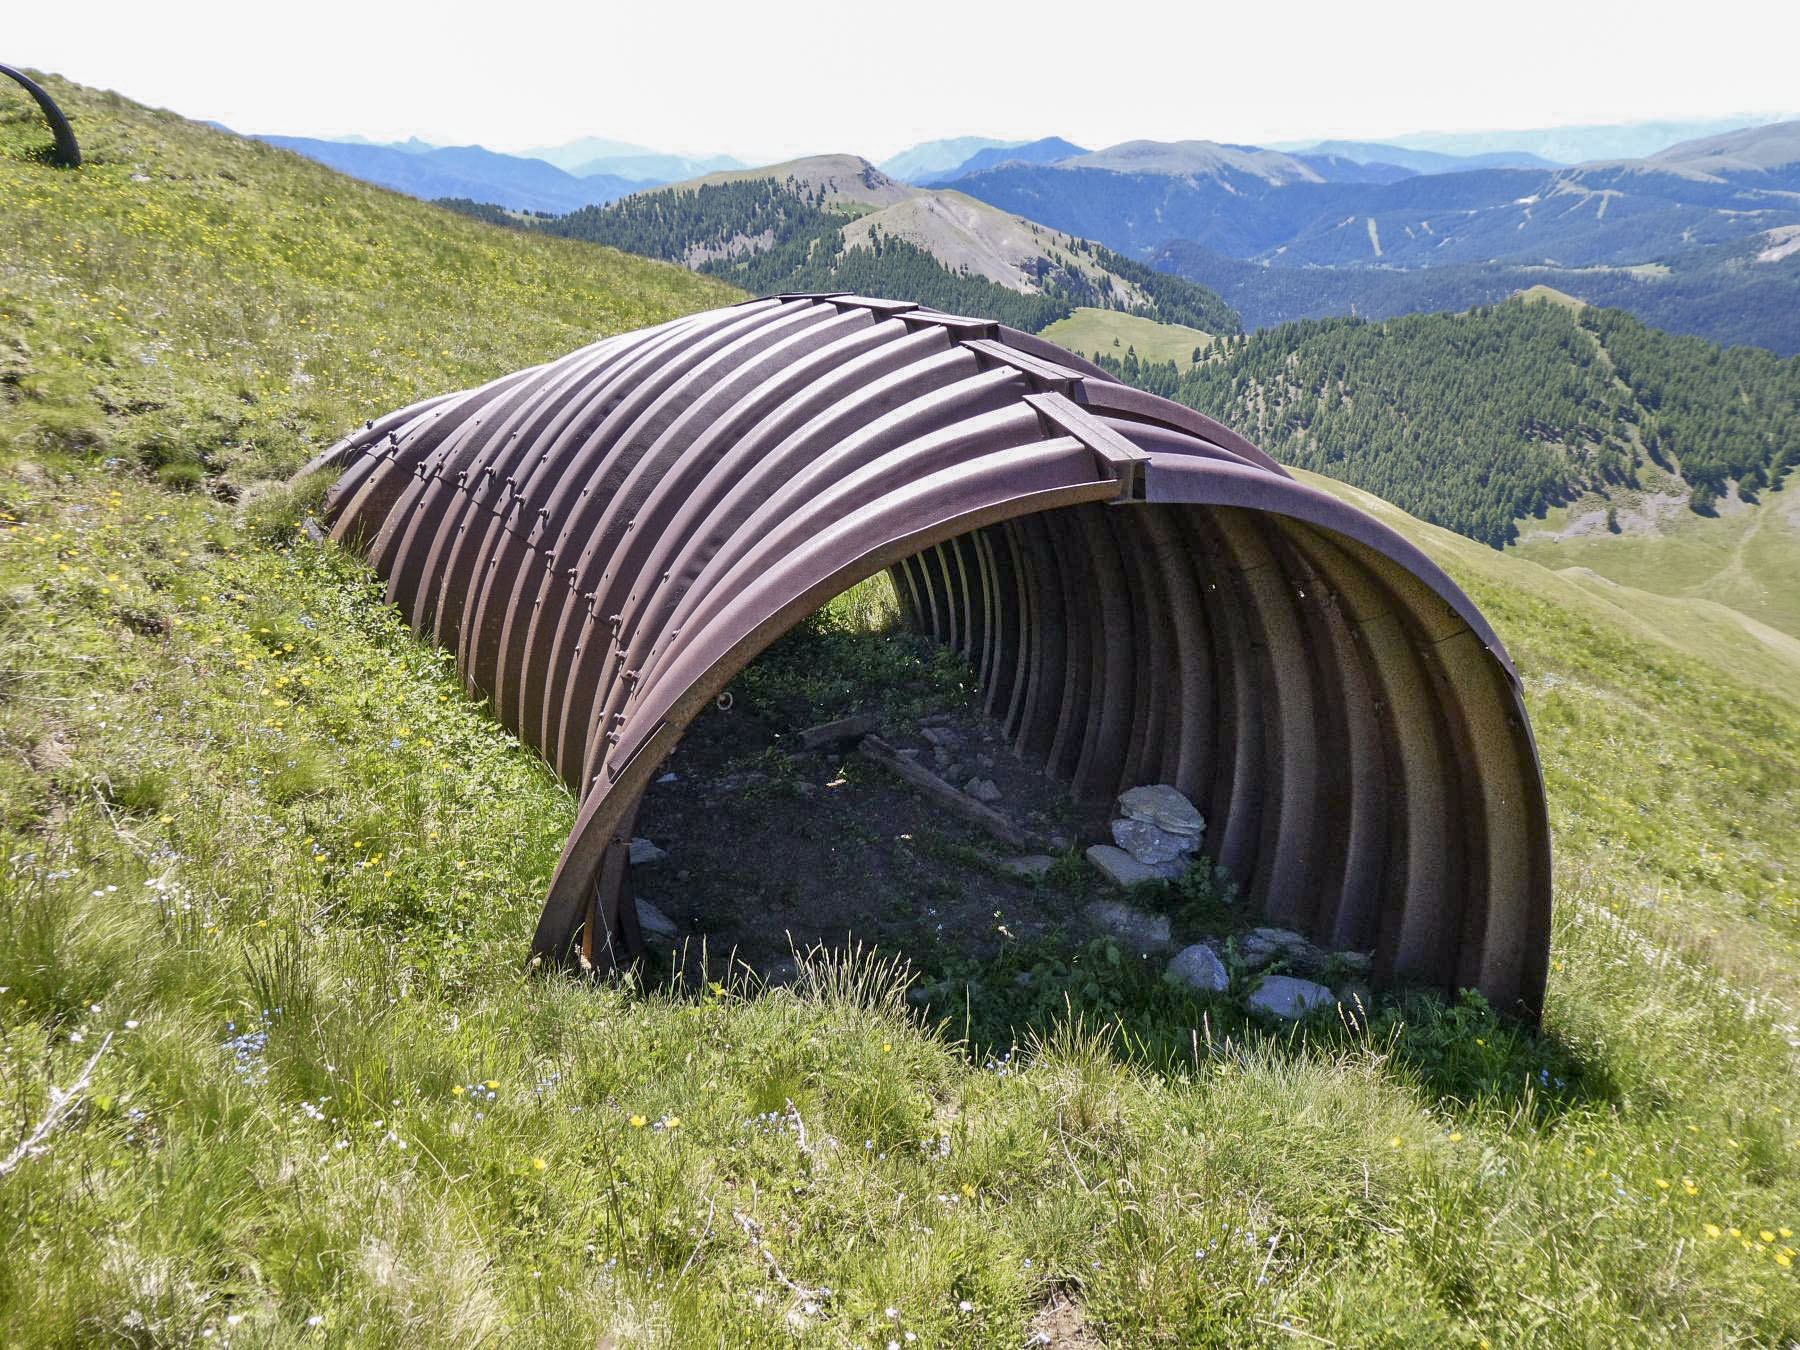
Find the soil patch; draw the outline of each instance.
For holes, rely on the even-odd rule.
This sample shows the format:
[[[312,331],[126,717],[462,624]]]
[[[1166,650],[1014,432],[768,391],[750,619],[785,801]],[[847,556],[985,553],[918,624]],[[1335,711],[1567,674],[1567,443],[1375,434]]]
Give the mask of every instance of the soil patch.
[[[635,892],[672,919],[693,946],[703,939],[713,963],[727,951],[771,980],[789,974],[793,951],[855,942],[929,962],[948,946],[971,958],[992,957],[1007,941],[1036,940],[1077,923],[1090,888],[1012,874],[1003,864],[1018,852],[859,753],[853,741],[809,751],[802,748],[797,729],[735,698],[731,710],[711,709],[695,721],[648,794],[635,831],[668,852],[667,859],[634,870]],[[1034,840],[1034,847],[1059,859],[1056,871],[1079,873],[1077,810],[1061,785],[1014,754],[997,723],[966,705],[935,709],[919,722],[878,714],[882,739],[958,788],[975,779],[993,783],[1000,796],[987,804]]]

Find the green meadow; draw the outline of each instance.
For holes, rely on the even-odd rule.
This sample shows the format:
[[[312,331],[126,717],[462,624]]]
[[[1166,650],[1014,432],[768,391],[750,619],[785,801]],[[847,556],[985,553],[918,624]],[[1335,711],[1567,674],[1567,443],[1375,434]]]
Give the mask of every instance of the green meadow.
[[[1211,335],[1186,325],[1163,323],[1136,315],[1082,306],[1066,317],[1043,329],[1042,336],[1070,350],[1091,357],[1102,354],[1123,359],[1127,352],[1134,349],[1142,362],[1174,362],[1179,371],[1191,366],[1194,352],[1211,345]]]

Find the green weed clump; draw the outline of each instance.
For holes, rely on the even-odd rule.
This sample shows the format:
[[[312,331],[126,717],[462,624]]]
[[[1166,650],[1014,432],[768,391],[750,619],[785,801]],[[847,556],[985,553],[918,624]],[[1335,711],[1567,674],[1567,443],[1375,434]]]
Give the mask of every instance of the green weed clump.
[[[1094,1342],[1131,1345],[1784,1345],[1800,1337],[1800,1094],[1795,1000],[1800,709],[1743,683],[1709,651],[1647,637],[1543,570],[1402,521],[1478,597],[1523,670],[1550,791],[1559,886],[1548,1007],[1537,1030],[1464,1000],[1392,997],[1288,1029],[1194,1001],[1103,945],[1068,956],[1020,945],[967,974],[993,996],[986,1010],[917,1012],[904,961],[857,951],[808,953],[793,988],[766,988],[716,955],[699,988],[630,977],[599,983],[526,968],[522,954],[575,805],[542,765],[465,695],[449,658],[416,642],[359,562],[299,530],[304,504],[227,503],[214,494],[409,396],[517,367],[585,336],[712,300],[616,257],[483,229],[111,98],[57,83],[96,165],[65,175],[31,159],[32,130],[0,117],[0,307],[31,319],[0,393],[0,1142],[0,1344],[1020,1344],[1058,1307]],[[828,700],[889,670],[850,624],[819,622],[753,697]],[[171,492],[140,453],[153,414],[206,446],[209,492]],[[92,1063],[77,1103],[36,1146],[9,1157]],[[1163,903],[1207,909],[1241,903],[1199,883]],[[94,361],[65,345],[86,325]],[[807,685],[808,649],[830,678]]]

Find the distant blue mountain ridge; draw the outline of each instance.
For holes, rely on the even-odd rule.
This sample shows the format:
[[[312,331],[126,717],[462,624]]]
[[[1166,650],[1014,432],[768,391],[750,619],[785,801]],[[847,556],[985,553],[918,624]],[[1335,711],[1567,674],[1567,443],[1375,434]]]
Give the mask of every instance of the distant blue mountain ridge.
[[[300,137],[258,136],[263,142],[294,151],[352,176],[421,198],[463,197],[512,209],[562,214],[590,205],[604,204],[655,183],[613,174],[574,175],[540,159],[502,154],[477,146],[447,147],[381,145]]]
[[[984,149],[1012,147],[1023,143],[980,136],[965,136],[921,143],[880,162],[877,167],[888,176],[902,182],[919,183],[951,172],[973,155]]]
[[[1336,157],[1362,164],[1388,164],[1420,174],[1439,174],[1487,168],[1510,168],[1541,169],[1559,167],[1556,162],[1528,152],[1511,150],[1463,155],[1416,149],[1385,143],[1326,139],[1296,152],[1303,160],[1323,156]]]
[[[1087,149],[1059,137],[1053,136],[1019,144],[989,146],[978,151],[948,171],[919,180],[923,186],[940,186],[953,182],[960,177],[1009,163],[1048,164],[1064,159],[1089,153]]]

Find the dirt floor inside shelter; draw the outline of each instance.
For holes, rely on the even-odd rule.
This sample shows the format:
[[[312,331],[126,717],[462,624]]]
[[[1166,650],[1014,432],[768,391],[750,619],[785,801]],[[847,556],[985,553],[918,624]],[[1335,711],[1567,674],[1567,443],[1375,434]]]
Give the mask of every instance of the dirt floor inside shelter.
[[[774,646],[732,683],[728,709],[712,708],[695,721],[647,793],[633,833],[667,854],[631,870],[635,896],[671,921],[673,932],[646,933],[654,968],[680,952],[689,976],[715,978],[735,960],[775,983],[791,976],[795,952],[857,945],[907,959],[922,976],[921,985],[997,961],[1008,967],[1078,952],[1100,936],[1082,913],[1092,901],[1125,897],[1083,858],[1082,846],[1104,838],[1110,802],[1079,809],[1063,785],[1015,753],[998,719],[988,716],[968,665],[923,636],[846,621],[841,609],[827,609]],[[975,786],[1020,838],[1004,841],[861,752],[855,738],[808,750],[802,736],[809,728],[854,714],[871,718],[878,739],[959,790]],[[1220,932],[1219,913],[1194,913],[1174,916],[1176,935]],[[1180,897],[1132,894],[1133,905],[1176,904]],[[1025,875],[1007,865],[1029,856],[1036,865]]]
[[[958,787],[974,777],[991,781],[1002,795],[990,807],[1028,835],[1027,848],[1013,847],[924,794],[860,752],[854,739],[809,752],[794,733],[734,699],[732,711],[710,710],[694,723],[648,795],[635,832],[667,852],[667,858],[634,868],[635,894],[673,920],[691,947],[703,939],[714,964],[727,952],[773,981],[789,973],[793,951],[860,943],[928,964],[953,951],[977,959],[993,956],[1007,941],[1040,939],[1077,925],[1090,889],[1008,872],[1003,862],[1025,854],[1055,857],[1058,874],[1080,873],[1075,806],[1061,786],[1012,752],[998,723],[965,704],[925,714],[926,726],[883,716],[877,735]],[[1108,889],[1096,875],[1093,893]]]

